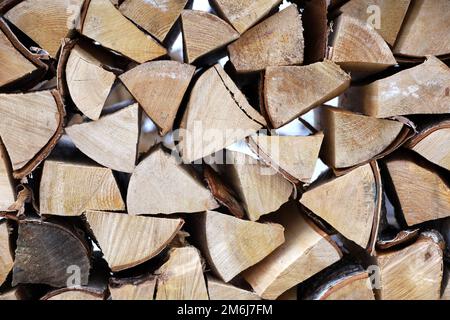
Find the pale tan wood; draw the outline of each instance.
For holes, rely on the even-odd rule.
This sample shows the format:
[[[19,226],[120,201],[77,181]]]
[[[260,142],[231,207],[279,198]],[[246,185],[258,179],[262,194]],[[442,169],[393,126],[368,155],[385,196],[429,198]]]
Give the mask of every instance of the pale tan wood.
[[[431,133],[426,137],[422,140],[417,143],[412,149],[413,150],[428,160],[448,170],[450,170],[450,127],[437,130]]]
[[[75,45],[75,47],[71,50],[70,55],[67,61],[65,75],[66,73],[66,80],[70,95],[77,108],[86,116],[93,120],[98,120],[107,98],[110,92],[116,77],[113,73],[106,70],[102,67],[102,62],[95,57],[92,53],[79,45]]]
[[[118,52],[140,63],[155,59],[165,55],[167,50],[150,37],[140,30],[131,22],[120,13],[109,0],[91,0],[87,11],[82,30],[82,34],[98,42],[105,47]]]
[[[388,45],[376,30],[368,23],[346,15],[342,15],[337,20],[335,24],[331,42],[330,55],[330,59],[347,71],[368,72],[368,73],[381,71],[397,63]]]
[[[151,277],[146,279],[121,283],[117,285],[110,285],[109,288],[111,295],[112,300],[153,300],[157,279],[156,277]]]
[[[184,47],[186,54],[186,60],[188,63],[192,63],[209,53],[221,48],[240,37],[239,33],[234,30],[229,24],[221,19],[217,16],[204,11],[192,10],[183,10],[181,17],[183,32]]]
[[[375,300],[374,293],[372,289],[369,277],[366,271],[362,271],[364,272],[355,273],[341,277],[337,279],[332,279],[327,286],[326,289],[319,293],[316,298],[318,300],[329,300],[333,301],[340,300],[365,300],[363,301]]]
[[[14,262],[10,246],[9,233],[8,226],[5,220],[0,222],[0,285],[2,285],[6,279],[8,275],[12,269]]]
[[[90,228],[99,244],[105,259],[113,272],[121,271],[138,265],[150,259],[160,253],[170,242],[181,228],[184,222],[180,219],[171,219],[151,217],[142,217],[119,213],[94,211],[88,210],[85,214]]]
[[[0,211],[6,211],[14,202],[16,197],[14,187],[10,165],[8,156],[4,147],[0,139]]]
[[[405,21],[394,48],[394,53],[410,56],[419,57],[430,55],[442,55],[450,53],[450,40],[448,36],[450,32],[450,26],[448,22],[450,19],[450,3],[445,0],[418,0],[412,2],[409,13]]]
[[[73,289],[75,290],[65,290],[61,292],[58,291],[58,292],[54,294],[50,294],[45,300],[67,301],[79,301],[100,300],[104,300],[103,297],[102,297],[95,293],[83,290]]]
[[[162,150],[161,147],[157,147],[152,153],[137,166],[130,180],[128,189],[127,204],[129,214],[137,215],[140,214],[163,214],[200,212],[217,208],[219,205],[215,200],[209,190],[184,167],[179,163],[175,157]]]
[[[375,179],[371,166],[367,164],[356,169],[345,175],[311,189],[304,193],[300,201],[301,204],[326,221],[345,237],[364,248],[368,246],[371,234],[376,208],[376,198],[377,192]]]
[[[38,92],[11,94],[0,94],[0,135],[6,148],[11,160],[13,170],[19,170],[26,166],[49,142],[56,133],[58,129],[61,115],[54,97],[51,91],[40,91]]]
[[[302,21],[296,5],[292,5],[287,8],[266,19],[246,32],[235,42],[228,46],[230,61],[238,72],[254,72],[263,70],[267,67],[272,66],[280,66],[302,64],[304,56],[304,45]]]
[[[247,282],[252,286],[256,293],[264,299],[269,299],[273,300],[294,286],[304,281],[339,260],[342,255],[338,247],[321,231],[299,211],[298,204],[291,202],[281,208],[274,217],[273,221],[285,226],[285,242],[266,258],[254,266],[246,270],[243,275]]]
[[[121,75],[119,78],[142,107],[146,113],[158,127],[161,135],[165,135],[172,129],[178,110],[195,71],[195,67],[174,61],[155,61],[142,64]]]
[[[65,129],[68,135],[78,148],[85,154],[100,164],[104,166],[117,171],[130,173],[134,171],[136,161],[139,132],[138,104],[134,104],[112,114],[107,115],[95,121],[71,125]]]
[[[199,239],[203,252],[209,263],[214,273],[224,281],[228,282],[241,272],[260,261],[272,252],[284,242],[284,229],[280,224],[266,223],[261,223],[243,220],[227,215],[212,211],[209,211],[198,215],[197,227],[198,232],[196,235]]]
[[[230,300],[234,301],[241,300],[262,300],[256,293],[242,289],[226,283],[211,276],[207,276],[207,284],[209,296],[209,300]]]
[[[444,218],[450,216],[450,187],[447,181],[441,175],[430,168],[416,163],[413,158],[407,157],[400,157],[387,160],[386,165],[393,183],[406,223],[410,226],[418,224],[427,221]]]
[[[79,216],[88,209],[95,210],[121,211],[125,209],[125,205],[115,179],[111,170],[103,167],[50,160],[45,161],[40,184],[39,201],[41,214],[68,216]]]
[[[160,41],[163,42],[189,0],[165,0],[159,1],[137,0],[125,0],[119,7],[121,13],[141,27]]]
[[[173,248],[169,254],[169,260],[155,273],[158,275],[156,296],[155,300],[208,300],[208,294],[206,286],[200,254],[195,247]]]
[[[339,8],[339,9],[343,14],[351,16],[365,22],[369,21],[373,15],[380,13],[380,22],[379,29],[375,28],[377,31],[389,45],[393,46],[394,45],[410,4],[411,0],[351,0]],[[371,10],[373,6],[377,6],[377,11]]]
[[[401,71],[389,77],[374,82],[366,86],[352,87],[349,92],[345,93],[342,103],[345,107],[374,117],[383,118],[391,117],[400,115],[423,114],[439,114],[450,113],[450,95],[447,91],[450,78],[450,68],[438,59],[434,57],[428,57],[424,63],[415,67]]]
[[[213,0],[213,2],[221,14],[238,32],[242,34],[262,19],[273,9],[283,1],[280,0]]]
[[[292,288],[288,290],[279,296],[276,300],[285,301],[293,301],[298,300],[298,292],[297,287],[292,287]]]
[[[350,112],[346,110],[338,108],[323,108],[320,113],[321,128],[323,128],[325,135],[322,152],[324,160],[326,163],[334,168],[345,168],[354,166],[369,161],[387,149],[398,137],[404,126],[401,122],[383,119],[378,119]]]
[[[255,221],[259,220],[261,216],[271,213],[279,209],[282,205],[288,201],[294,190],[293,185],[274,169],[256,160],[245,154],[233,151],[227,150],[226,156],[227,160],[222,169],[233,186],[243,204],[249,220]]]
[[[0,295],[0,301],[6,301],[23,300],[27,300],[27,296],[26,295],[23,291],[21,287],[15,287],[5,292],[2,292]]]
[[[267,115],[273,127],[278,128],[288,123],[309,111],[319,105],[330,100],[344,92],[350,85],[351,77],[346,73],[337,65],[329,60],[305,66],[297,66],[267,67],[264,78],[264,107]]]
[[[71,30],[74,30],[80,18],[81,8],[83,4],[83,0],[26,0],[21,2],[8,11],[4,16],[45,50],[53,57],[56,57],[58,51],[61,45],[62,39],[66,37]]]
[[[180,135],[182,139],[178,145],[184,161],[188,163],[196,161],[215,152],[219,151],[244,138],[253,134],[265,125],[265,120],[257,111],[250,106],[246,98],[226,73],[219,64],[206,71],[197,81],[193,89],[180,126]]]

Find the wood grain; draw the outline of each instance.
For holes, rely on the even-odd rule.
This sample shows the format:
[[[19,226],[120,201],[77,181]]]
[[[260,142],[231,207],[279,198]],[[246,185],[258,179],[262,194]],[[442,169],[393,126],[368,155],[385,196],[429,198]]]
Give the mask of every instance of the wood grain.
[[[207,284],[209,296],[209,300],[230,300],[234,301],[241,300],[262,300],[256,293],[242,289],[226,283],[211,276],[207,276]]]
[[[0,221],[0,286],[4,283],[8,275],[13,268],[14,260],[11,250],[9,237],[10,237],[9,229],[6,221]]]

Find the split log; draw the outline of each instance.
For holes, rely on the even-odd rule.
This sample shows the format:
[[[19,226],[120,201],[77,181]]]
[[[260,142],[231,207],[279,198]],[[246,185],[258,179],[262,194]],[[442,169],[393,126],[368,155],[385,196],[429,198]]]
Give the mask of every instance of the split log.
[[[188,213],[201,212],[207,210],[211,210],[219,207],[209,190],[198,180],[188,168],[177,162],[175,157],[165,152],[161,147],[157,147],[152,153],[137,166],[130,180],[128,188],[127,205],[129,214],[137,215],[142,214],[159,214]]]
[[[133,0],[124,0],[119,8],[121,13],[145,30],[161,42],[163,42],[189,0],[167,0],[159,1]]]
[[[344,92],[350,85],[351,77],[347,74],[338,66],[329,60],[306,66],[268,67],[265,73],[264,80],[264,108],[270,122],[274,128],[279,128],[311,110],[315,107],[330,100]]]
[[[0,94],[0,135],[11,160],[12,167],[16,178],[20,178],[26,176],[38,166],[42,160],[46,158],[59,139],[62,131],[62,124],[64,116],[64,110],[60,94],[55,90],[50,91],[42,91],[23,94]]]
[[[303,7],[302,19],[304,30],[304,39],[305,45],[304,60],[304,64],[307,65],[318,62],[323,61],[326,56],[328,45],[328,38],[330,30],[328,24],[328,8],[330,4],[330,0],[317,0],[313,1],[302,1]]]
[[[111,170],[104,167],[47,160],[44,165],[43,171],[40,184],[39,200],[40,206],[40,213],[46,215],[78,216],[87,210],[122,211],[126,209],[119,189]]]
[[[154,296],[157,279],[154,275],[149,276],[139,277],[122,279],[116,278],[111,278],[109,286],[109,290],[111,294],[111,300],[153,300]]]
[[[112,114],[107,115],[96,121],[69,125],[65,130],[68,135],[77,147],[85,154],[100,164],[113,170],[130,173],[134,171],[137,155],[137,148],[139,133],[139,124],[138,105],[134,104]]]
[[[90,2],[86,14],[81,32],[85,36],[98,42],[105,47],[113,50],[139,63],[141,63],[161,57],[167,54],[167,50],[150,37],[140,30],[120,13],[109,0],[89,0]]]
[[[16,196],[14,188],[14,183],[12,177],[12,169],[9,160],[8,156],[4,147],[0,139],[0,211],[6,211],[15,201]]]
[[[185,163],[197,161],[215,152],[219,151],[244,138],[253,134],[265,125],[265,120],[257,111],[250,106],[246,98],[239,90],[232,80],[218,64],[206,71],[197,81],[193,89],[180,126],[180,136],[181,140],[178,145]]]
[[[36,220],[24,220],[19,222],[17,245],[14,264],[12,285],[23,284],[47,284],[54,287],[67,287],[73,276],[78,276],[79,285],[87,285],[91,266],[90,256],[91,252],[91,248],[86,239],[82,234],[80,230],[66,223],[60,223]]]
[[[241,300],[262,300],[256,293],[239,288],[229,284],[223,282],[211,276],[207,276],[207,282],[209,297],[210,300],[230,300],[234,301]]]
[[[402,212],[408,226],[419,224],[426,221],[434,220],[444,218],[450,216],[450,185],[441,174],[426,163],[420,162],[410,155],[404,155],[395,157],[387,160],[386,165]]]
[[[91,50],[86,46],[75,45],[73,49],[70,51],[70,55],[67,61],[65,72],[67,86],[73,101],[79,110],[85,115],[93,120],[98,120],[116,78],[114,74],[104,69],[99,57]]]
[[[388,45],[376,30],[370,24],[346,15],[341,15],[337,20],[335,24],[334,31],[331,37],[330,59],[342,67],[345,71],[350,71],[368,73],[374,73],[382,71],[397,64],[397,63]]]
[[[10,245],[10,241],[9,237],[10,237],[8,225],[5,220],[0,222],[0,286],[4,283],[6,279],[13,267],[14,262],[14,258],[12,254]]]
[[[285,228],[285,242],[272,253],[263,260],[245,271],[243,275],[247,282],[252,286],[256,293],[264,299],[275,299],[292,287],[306,280],[317,273],[341,259],[341,251],[333,241],[311,221],[300,212],[298,204],[292,202],[282,207],[272,220],[284,226]]]
[[[448,22],[450,19],[450,3],[445,0],[418,0],[412,2],[409,13],[405,21],[394,48],[394,53],[414,57],[422,57],[430,55],[438,56],[443,55],[450,54],[450,38],[447,36],[450,32],[450,26]]]
[[[182,248],[175,248],[170,251],[168,261],[155,273],[158,275],[157,282],[156,300],[208,300],[208,294],[206,286],[201,258],[197,249],[193,247],[186,247]]]
[[[261,71],[270,66],[281,66],[302,64],[304,57],[304,46],[302,20],[296,5],[292,5],[287,8],[272,16],[255,26],[246,32],[235,42],[228,46],[230,61],[238,72],[254,72]]]
[[[214,273],[214,274],[227,283],[240,273],[246,269],[257,263],[267,256],[284,242],[284,229],[281,225],[268,223],[266,224],[242,220],[234,217],[222,214],[218,212],[208,211],[197,216],[196,226],[198,231],[195,236],[198,238],[202,251]]]
[[[184,222],[180,219],[170,219],[150,217],[131,216],[127,214],[96,211],[89,211],[85,212],[88,224],[94,235],[112,272],[116,272],[131,268],[147,261],[161,252],[175,236],[182,226]]]
[[[438,59],[434,57],[429,57],[423,64],[397,73],[392,76],[379,80],[365,86],[353,87],[344,94],[341,104],[351,110],[375,117],[384,118],[402,115],[423,114],[439,114],[450,113],[450,94],[448,86],[450,79],[450,68]]]
[[[124,84],[133,96],[139,103],[147,114],[159,128],[160,135],[164,136],[172,129],[178,110],[195,71],[195,67],[174,61],[155,61],[142,64],[121,75],[120,79]]]
[[[228,179],[241,200],[249,219],[253,221],[259,220],[261,216],[271,213],[279,209],[282,205],[288,201],[294,190],[293,185],[274,169],[256,160],[245,154],[227,150],[226,157],[226,164],[220,168]]]
[[[283,301],[294,301],[298,300],[298,291],[296,285],[279,296],[276,300]]]
[[[402,0],[398,1],[384,0],[351,0],[338,9],[339,11],[346,15],[356,18],[363,22],[371,21],[374,17],[376,19],[375,15],[379,14],[379,26],[374,24],[375,29],[390,46],[394,46],[396,39],[408,10],[411,0]]]
[[[97,288],[85,287],[79,288],[64,288],[55,290],[50,292],[40,299],[42,300],[46,300],[67,301],[80,301],[101,300],[105,300],[105,292],[97,290]]]
[[[229,24],[215,15],[203,11],[191,10],[184,10],[181,15],[182,26],[183,32],[184,48],[186,55],[185,61],[192,63],[196,61],[200,58],[223,47],[240,37],[239,33],[234,30]]]
[[[281,0],[243,0],[239,1],[229,0],[213,0],[214,5],[222,16],[241,34],[242,34],[264,17],[272,10],[281,3]]]
[[[0,301],[6,301],[25,300],[29,300],[30,296],[28,292],[24,287],[19,285],[4,292],[0,292]]]
[[[4,17],[12,23],[28,36],[42,48],[48,52],[51,57],[56,57],[62,41],[70,32],[75,29],[79,22],[83,0],[25,0],[16,5],[5,13]]]

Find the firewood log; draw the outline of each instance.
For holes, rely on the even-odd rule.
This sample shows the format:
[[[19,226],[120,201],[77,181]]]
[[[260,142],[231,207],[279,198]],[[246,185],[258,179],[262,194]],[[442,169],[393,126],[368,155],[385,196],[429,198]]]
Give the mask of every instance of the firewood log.
[[[5,211],[14,203],[16,196],[14,188],[14,183],[12,177],[12,170],[7,153],[0,139],[0,211]]]
[[[5,220],[0,222],[0,286],[4,283],[8,275],[12,269],[14,262],[14,258],[11,251],[10,242],[10,234],[8,225]]]
[[[232,301],[241,300],[262,300],[256,293],[239,288],[229,284],[223,282],[217,279],[212,276],[207,276],[207,283],[209,298],[211,300],[234,300]]]
[[[118,278],[111,278],[109,286],[109,290],[111,294],[111,300],[153,300],[154,296],[157,279],[155,276],[151,275],[152,276],[148,276],[129,278],[124,279]]]

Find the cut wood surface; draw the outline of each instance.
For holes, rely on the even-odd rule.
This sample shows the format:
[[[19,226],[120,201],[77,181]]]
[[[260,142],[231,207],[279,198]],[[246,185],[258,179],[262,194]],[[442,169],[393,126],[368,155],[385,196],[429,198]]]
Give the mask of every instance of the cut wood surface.
[[[224,281],[228,282],[241,272],[260,261],[281,245],[284,241],[284,228],[278,224],[268,223],[266,224],[242,220],[237,218],[212,211],[198,215],[197,228],[198,232],[196,235],[199,239],[203,253],[214,273]]]
[[[184,222],[180,219],[170,219],[150,217],[131,216],[126,214],[118,213],[94,211],[88,210],[86,214],[87,221],[101,249],[105,259],[113,272],[116,272],[130,268],[140,264],[150,259],[160,253],[175,236],[182,226]]]
[[[111,170],[104,167],[48,160],[44,164],[40,186],[39,201],[41,214],[68,216],[78,216],[89,209],[94,210],[117,211],[125,210],[125,205],[115,179]]]
[[[158,275],[156,296],[155,300],[208,300],[208,294],[205,279],[203,273],[203,268],[201,258],[198,251],[195,247],[173,248],[169,254],[169,260],[155,273]]]
[[[415,67],[401,71],[389,77],[374,82],[365,86],[353,87],[344,94],[341,104],[349,109],[379,118],[384,118],[402,115],[423,114],[441,114],[450,113],[450,97],[448,85],[450,78],[450,68],[438,59],[434,57],[429,57],[424,63]]]
[[[227,160],[222,169],[236,191],[246,211],[248,218],[253,221],[257,221],[262,216],[278,210],[281,206],[288,201],[293,192],[293,185],[274,169],[256,160],[245,154],[227,150],[226,156]]]
[[[12,269],[14,262],[11,250],[10,243],[10,234],[7,222],[5,221],[0,221],[0,286],[4,283],[8,275]]]
[[[306,280],[327,267],[340,260],[342,254],[340,250],[337,246],[325,233],[320,230],[299,211],[298,204],[292,202],[282,207],[279,212],[275,215],[273,221],[285,226],[285,242],[266,258],[254,266],[246,270],[243,275],[247,282],[252,286],[256,293],[264,299],[275,299],[292,287]]]
[[[188,63],[192,63],[207,54],[223,47],[240,37],[239,33],[234,30],[229,24],[221,19],[217,16],[204,11],[190,10],[184,10],[181,15],[182,26],[183,30],[184,49],[186,53],[186,60]]]
[[[97,120],[100,116],[102,110],[116,78],[114,74],[104,69],[101,62],[91,53],[81,46],[75,45],[71,51],[67,63],[65,71],[66,77],[66,81],[72,100],[80,111],[92,120]]]
[[[443,176],[425,163],[419,163],[410,156],[406,155],[389,159],[386,164],[389,174],[405,219],[408,226],[415,225],[427,221],[444,218],[450,216],[450,185]],[[420,183],[415,182],[420,181]]]
[[[81,8],[83,4],[83,0],[26,0],[21,2],[12,8],[3,16],[12,23],[50,54],[50,56],[55,57],[61,45],[62,39],[66,37],[71,30],[75,29],[80,18]]]
[[[110,282],[109,289],[111,296],[111,300],[153,300],[154,296],[157,279],[155,276],[144,277],[140,278],[121,279],[117,279],[113,278]]]
[[[354,242],[363,248],[368,246],[372,231],[373,223],[377,208],[377,188],[373,171],[369,164],[358,168],[345,175],[323,184],[310,189],[302,196],[300,203],[317,215],[326,221],[345,237]]]
[[[29,297],[26,291],[21,286],[17,286],[15,287],[10,289],[6,291],[0,293],[0,301],[4,301],[25,300],[29,300]]]
[[[180,15],[189,0],[168,0],[158,1],[136,0],[124,0],[120,6],[121,13],[145,30],[160,41],[163,41]]]
[[[209,300],[230,300],[234,301],[241,300],[262,300],[256,293],[242,289],[226,283],[211,276],[207,276],[207,284],[209,296]]]
[[[221,14],[238,32],[242,34],[259,21],[278,5],[283,1],[279,0],[238,0],[240,1],[232,0],[213,0],[213,3]]]
[[[139,126],[138,105],[134,104],[112,114],[106,115],[96,121],[75,124],[65,128],[66,132],[71,139],[80,150],[92,159],[104,166],[117,171],[130,173],[134,171],[137,155],[137,148],[139,132]]]
[[[263,21],[246,32],[235,42],[228,47],[231,62],[238,72],[255,72],[263,70],[267,67],[272,66],[298,65],[303,63],[304,55],[304,46],[302,20],[296,5],[292,5],[287,8],[272,16]]]
[[[330,59],[342,67],[346,71],[364,72],[369,73],[378,72],[397,64],[397,63],[388,45],[376,30],[368,23],[346,15],[342,15],[337,19],[332,36],[330,52]]]
[[[105,294],[102,292],[98,292],[93,290],[89,290],[89,288],[81,288],[71,289],[63,288],[65,289],[60,289],[50,292],[40,299],[45,300],[68,301],[78,301],[101,300],[105,300]]]
[[[316,106],[328,101],[344,92],[350,85],[351,77],[342,70],[339,66],[328,60],[324,60],[326,61],[304,66],[267,67],[264,78],[264,103],[265,111],[273,127],[278,128],[306,113]]]
[[[165,135],[172,129],[178,110],[195,71],[195,67],[174,61],[155,61],[142,64],[121,75],[120,79],[142,107],[146,113],[158,127],[161,135]]]
[[[152,38],[140,30],[130,21],[119,12],[109,0],[90,0],[86,15],[82,29],[82,34],[98,42],[103,46],[118,52],[135,61],[141,63],[161,57],[167,53],[166,49],[159,44]]]
[[[419,0],[412,1],[410,9],[394,48],[394,53],[408,56],[419,57],[430,55],[444,55],[450,53],[450,38],[447,36],[450,32],[450,25],[448,22],[450,19],[450,3],[445,0]]]
[[[14,203],[16,195],[15,194],[14,185],[12,177],[12,172],[11,170],[8,156],[4,147],[0,139],[0,211],[5,211]]]
[[[137,215],[140,214],[163,214],[200,212],[217,208],[219,205],[213,197],[210,191],[197,179],[173,156],[161,149],[161,147],[157,147],[152,153],[137,166],[130,180],[128,188],[127,205],[129,214]]]
[[[182,139],[178,146],[185,162],[193,162],[221,150],[242,139],[253,134],[265,125],[265,120],[256,110],[251,107],[246,98],[239,90],[232,80],[219,65],[215,65],[202,74],[192,90],[189,101],[180,126]]]

